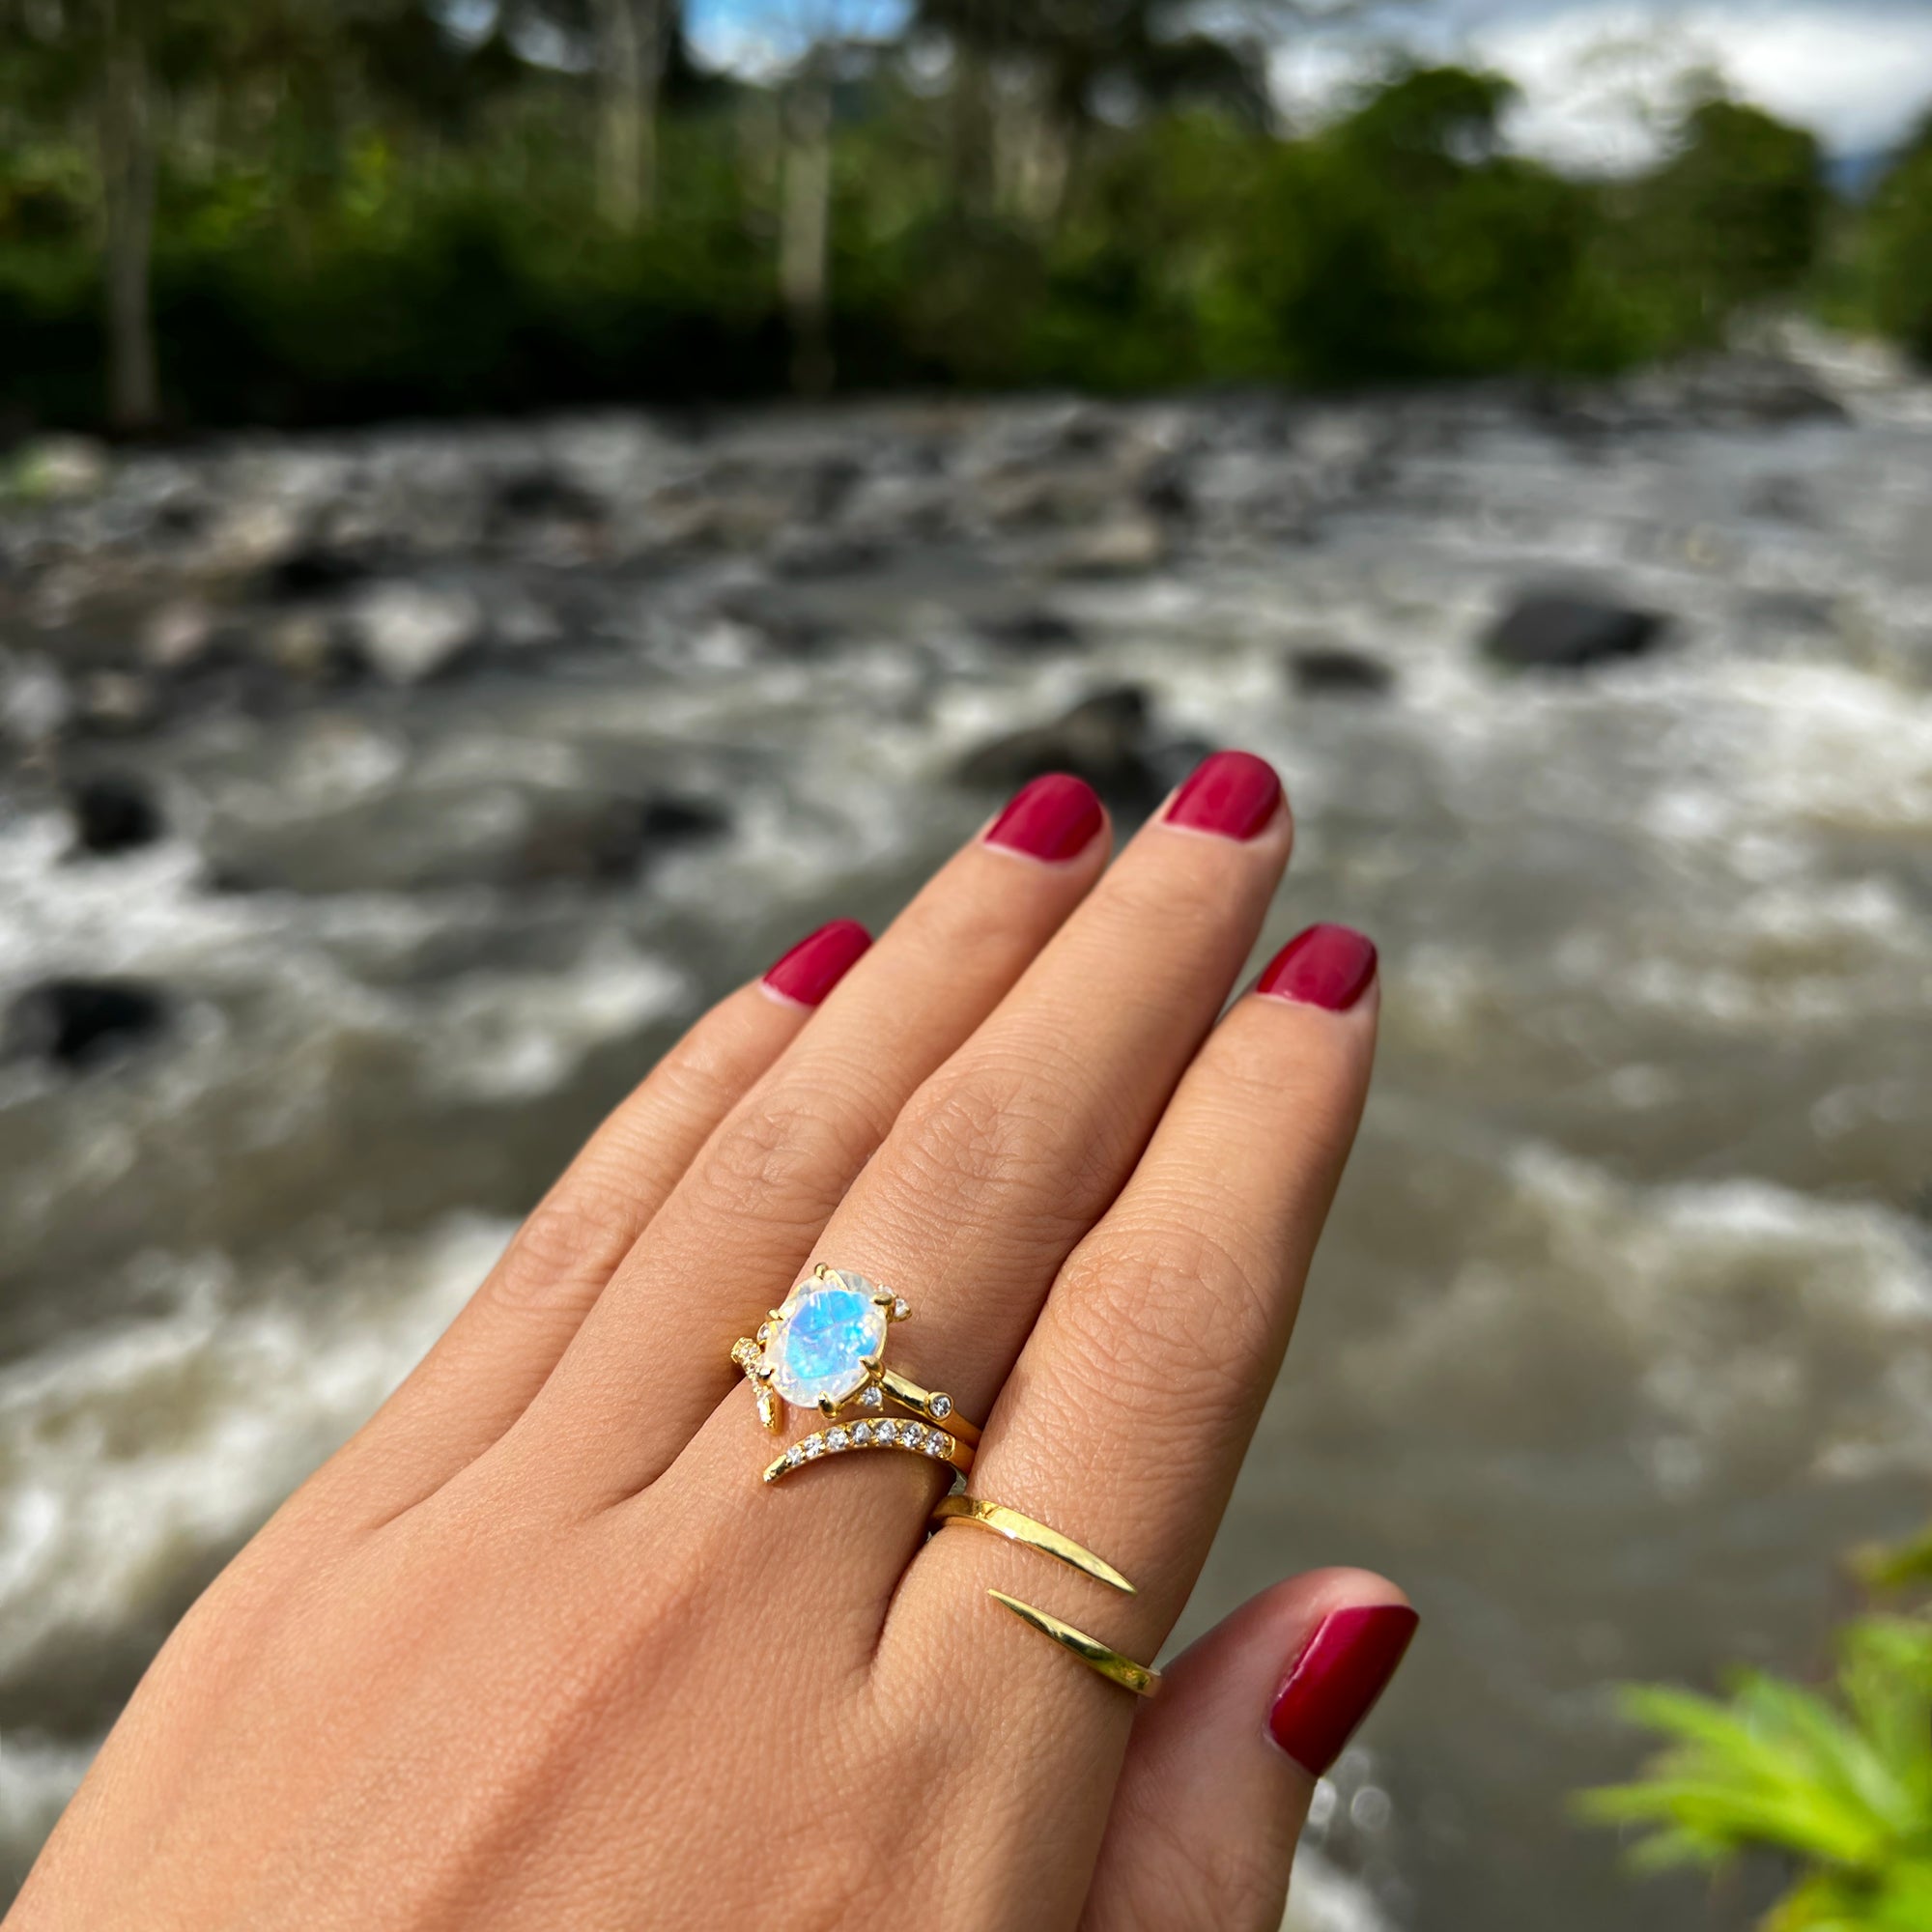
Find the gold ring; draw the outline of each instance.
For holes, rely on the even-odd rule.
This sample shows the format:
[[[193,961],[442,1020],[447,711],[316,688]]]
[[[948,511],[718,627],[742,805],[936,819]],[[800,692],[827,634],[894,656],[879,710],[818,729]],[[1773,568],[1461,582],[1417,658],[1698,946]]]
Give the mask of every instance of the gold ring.
[[[768,1484],[809,1462],[852,1448],[896,1448],[945,1462],[955,1471],[969,1470],[980,1430],[956,1413],[951,1397],[884,1366],[889,1330],[913,1313],[905,1297],[854,1272],[819,1264],[766,1319],[753,1338],[740,1338],[730,1352],[754,1391],[759,1420],[770,1433],[781,1430],[786,1406],[815,1408],[830,1425],[794,1443],[763,1472]],[[889,1403],[908,1412],[910,1420],[884,1413]],[[839,1418],[855,1408],[864,1418],[843,1424]]]
[[[1015,1542],[1035,1548],[1108,1586],[1127,1594],[1135,1594],[1135,1586],[1118,1570],[1068,1537],[1009,1506],[984,1498],[952,1493],[941,1500],[932,1513],[931,1520],[943,1529],[948,1522],[975,1523]]]
[[[1140,1696],[1153,1696],[1161,1685],[1159,1672],[1138,1663],[1062,1620],[993,1588],[987,1594],[1020,1619],[1078,1658],[1099,1675]]]

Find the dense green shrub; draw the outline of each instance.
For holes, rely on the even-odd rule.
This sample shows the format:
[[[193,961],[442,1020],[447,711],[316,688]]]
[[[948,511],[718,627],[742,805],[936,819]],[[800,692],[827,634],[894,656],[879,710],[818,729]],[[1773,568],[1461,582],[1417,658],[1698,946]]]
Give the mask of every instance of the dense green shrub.
[[[1826,206],[1814,142],[1751,108],[1716,100],[1693,109],[1668,160],[1647,181],[1608,185],[1567,179],[1501,149],[1507,83],[1457,68],[1397,72],[1328,128],[1285,140],[1232,113],[1197,106],[1089,131],[1064,199],[1048,219],[964,197],[928,104],[882,79],[845,100],[835,147],[830,335],[843,386],[1069,384],[1119,392],[1215,381],[1340,385],[1521,372],[1596,372],[1713,340],[1732,311],[1795,288],[1815,255]],[[792,355],[775,268],[777,180],[755,147],[758,100],[742,92],[668,123],[661,217],[637,236],[609,229],[585,207],[582,151],[554,99],[537,94],[429,145],[400,132],[297,125],[243,161],[219,150],[173,158],[160,183],[153,301],[166,410],[175,423],[306,423],[632,400],[753,396],[785,387]],[[85,164],[47,147],[0,160],[0,418],[87,424],[100,414],[101,298]],[[1911,196],[1893,194],[1889,308],[1932,332],[1932,288],[1907,295]]]

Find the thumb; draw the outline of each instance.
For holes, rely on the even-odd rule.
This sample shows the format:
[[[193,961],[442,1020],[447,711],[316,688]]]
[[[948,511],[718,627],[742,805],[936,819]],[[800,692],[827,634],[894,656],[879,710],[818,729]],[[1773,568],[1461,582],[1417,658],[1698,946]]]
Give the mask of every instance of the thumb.
[[[1294,1850],[1315,1786],[1391,1679],[1416,1629],[1417,1616],[1394,1585],[1367,1572],[1328,1569],[1290,1579],[1251,1600],[1179,1658],[1135,1723],[1082,1923],[1083,1932],[1272,1932],[1280,1926]]]

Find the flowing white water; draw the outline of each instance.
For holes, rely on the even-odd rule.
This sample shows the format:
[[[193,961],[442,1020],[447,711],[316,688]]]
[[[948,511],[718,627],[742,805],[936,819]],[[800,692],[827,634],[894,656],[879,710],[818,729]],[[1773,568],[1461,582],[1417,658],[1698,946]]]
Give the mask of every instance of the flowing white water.
[[[19,1063],[0,1075],[0,1866],[20,1870],[143,1660],[201,1579],[415,1359],[580,1135],[701,1004],[835,912],[878,919],[997,801],[950,781],[961,753],[1121,679],[1147,690],[1162,739],[1245,743],[1282,764],[1300,823],[1295,868],[1264,943],[1323,916],[1364,924],[1384,947],[1385,1053],[1357,1161],[1319,1262],[1300,1336],[1182,1635],[1295,1566],[1363,1560],[1410,1586],[1426,1627],[1400,1687],[1322,1801],[1298,1915],[1320,1932],[1741,1923],[1687,1887],[1637,1894],[1563,1813],[1565,1792],[1633,1764],[1603,1686],[1631,1674],[1710,1679],[1735,1658],[1810,1668],[1845,1598],[1840,1552],[1932,1509],[1932,407],[1921,388],[1850,386],[1851,420],[1777,428],[1553,424],[1505,396],[1412,399],[1290,412],[1222,403],[1113,411],[1045,404],[751,419],[698,441],[633,421],[274,444],[129,465],[109,503],[14,531],[14,695],[103,571],[126,570],[130,614],[244,544],[270,550],[325,511],[337,540],[404,531],[412,571],[505,611],[493,666],[414,691],[325,693],[267,721],[200,713],[113,753],[159,786],[177,836],[128,858],[78,864],[26,782],[0,827],[0,996],[54,974],[130,975],[167,991],[170,1031],[126,1064],[76,1077]],[[1517,585],[1558,576],[1672,613],[1669,649],[1570,680],[1501,677],[1473,642]],[[526,876],[504,865],[579,795],[667,789],[723,805],[727,830],[655,860],[633,886]],[[1136,460],[1180,466],[1192,511],[1130,575],[1072,575],[1058,551],[1136,509]],[[587,562],[568,530],[492,534],[483,482],[542,461],[613,506]],[[1304,696],[1286,661],[1314,642],[1373,654],[1396,679],[1381,699]],[[160,564],[124,532],[172,491],[213,502],[205,534]],[[843,574],[786,574],[772,561],[804,526],[874,547]],[[993,642],[995,620],[1048,608],[1073,639]],[[722,550],[665,548],[696,505],[729,529]],[[848,472],[835,509],[807,503],[828,464]]]

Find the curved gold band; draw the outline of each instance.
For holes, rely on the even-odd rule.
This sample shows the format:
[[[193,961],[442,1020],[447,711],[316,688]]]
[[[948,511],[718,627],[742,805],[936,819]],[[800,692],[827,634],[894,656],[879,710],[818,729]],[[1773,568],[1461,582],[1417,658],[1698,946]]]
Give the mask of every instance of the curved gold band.
[[[943,1392],[927,1390],[895,1370],[882,1369],[878,1376],[879,1384],[888,1396],[914,1413],[931,1418],[968,1446],[976,1446],[980,1438],[980,1429],[955,1410],[950,1397]]]
[[[1122,1656],[1091,1635],[1043,1611],[992,1588],[987,1594],[1022,1621],[1074,1655],[1099,1675],[1140,1696],[1152,1696],[1160,1687],[1160,1673]]]
[[[964,1474],[971,1469],[975,1454],[973,1447],[942,1429],[908,1420],[884,1418],[831,1426],[802,1438],[765,1467],[761,1479],[769,1485],[812,1462],[857,1450],[893,1449],[921,1456]]]
[[[1014,1542],[1030,1546],[1119,1591],[1134,1595],[1136,1587],[1118,1570],[1066,1536],[1010,1507],[985,1498],[952,1493],[940,1501],[930,1520],[942,1529],[949,1521],[978,1524]]]

